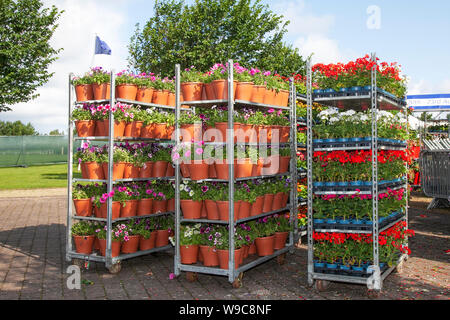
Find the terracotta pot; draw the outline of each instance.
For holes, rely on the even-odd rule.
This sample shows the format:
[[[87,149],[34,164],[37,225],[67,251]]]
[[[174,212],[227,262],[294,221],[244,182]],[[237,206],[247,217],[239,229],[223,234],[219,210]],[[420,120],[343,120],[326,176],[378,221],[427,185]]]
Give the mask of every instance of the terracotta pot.
[[[202,99],[203,83],[197,82],[183,82],[185,83],[181,83],[181,93],[182,91],[184,101],[201,101]]]
[[[266,87],[263,85],[254,85],[253,87],[251,99],[250,101],[256,103],[264,103],[264,100],[266,91]]]
[[[202,201],[184,200],[180,200],[180,204],[182,213],[184,218],[187,219],[200,219],[201,215],[202,205]]]
[[[287,90],[280,90],[281,98],[280,106],[283,107],[287,107],[289,103],[289,91]]]
[[[152,206],[153,213],[166,213],[167,211],[167,200],[155,200],[154,198],[153,203],[153,208]]]
[[[105,178],[104,173],[102,169],[102,165],[100,163],[94,162],[85,162],[85,170],[87,170],[87,173],[88,179],[99,180],[104,180]]]
[[[144,102],[145,103],[150,103],[152,102],[153,94],[153,88],[138,87],[136,97],[136,101]]]
[[[208,179],[209,175],[209,166],[207,162],[205,161],[193,161],[192,163],[188,164],[190,174],[190,178],[195,181]]]
[[[265,256],[272,255],[274,252],[275,235],[272,235],[272,236],[256,238],[255,240],[256,248],[258,256]]]
[[[168,162],[166,161],[157,161],[153,163],[152,173],[152,177],[165,177],[166,172],[167,170]]]
[[[93,206],[93,211],[94,217],[99,218],[103,218],[102,215],[100,208],[96,207],[98,206]]]
[[[136,166],[132,163],[125,163],[123,177],[123,179],[132,179],[139,178],[140,168]]]
[[[115,138],[119,137],[123,137],[126,125],[126,122],[124,121],[119,121],[115,120],[114,123],[114,136]],[[105,136],[109,136],[109,119],[105,119],[104,121],[103,119],[103,124],[105,132]]]
[[[202,203],[201,216],[200,214],[201,219],[207,219],[207,211],[206,207],[205,202],[204,200],[201,201]]]
[[[216,97],[213,85],[212,83],[205,83],[204,86],[205,91],[206,95],[206,99],[209,100],[216,100]]]
[[[81,171],[82,179],[89,179],[88,172],[84,162],[81,162],[79,165],[79,167]]]
[[[204,200],[206,209],[207,211],[207,219],[210,220],[218,220],[220,219],[218,207],[216,203],[216,201],[210,200]]]
[[[258,159],[256,164],[253,164],[252,172],[252,176],[255,177],[261,176],[262,174],[262,169],[264,165],[264,161],[262,159]]]
[[[156,139],[167,139],[167,124],[165,123],[156,123],[154,127],[153,136]]]
[[[218,207],[219,213],[219,217],[221,221],[229,221],[229,202],[227,201],[216,201]],[[239,212],[241,201],[238,201],[234,202],[234,221],[238,221]]]
[[[264,98],[264,102],[262,103],[269,105],[274,105],[275,94],[275,90],[266,88]]]
[[[254,83],[252,82],[239,82],[237,83],[235,99],[238,100],[246,101],[250,101],[252,96]]]
[[[250,216],[255,216],[259,215],[263,213],[264,200],[264,196],[259,196],[255,199],[257,200],[253,203],[252,203],[250,211]]]
[[[73,199],[73,201],[75,209],[76,216],[86,217],[90,217],[92,214],[92,202],[90,198],[88,199]]]
[[[147,198],[149,199],[140,199],[138,202],[138,204],[136,214],[138,216],[143,216],[152,214],[152,205],[153,199],[151,198]]]
[[[127,217],[133,217],[137,216],[137,214],[138,200],[128,200],[122,205],[121,210],[120,216],[124,218]]]
[[[247,143],[257,143],[257,133],[253,125],[249,124],[242,124],[241,127],[244,132],[244,142]]]
[[[209,162],[208,168],[208,172],[209,178],[214,179],[218,178],[217,177],[217,173],[216,171],[214,162],[210,163]]]
[[[139,178],[150,178],[152,177],[153,163],[154,162],[146,162],[143,167],[140,168],[139,173]]]
[[[224,180],[229,180],[229,165],[226,163],[222,163],[222,164],[215,162],[214,164],[217,175],[217,179]],[[236,178],[236,169],[235,167],[234,177]],[[223,160],[223,162],[226,162],[226,160]]]
[[[75,121],[76,131],[77,129],[77,135],[80,137],[91,137],[95,136],[95,121],[93,120],[77,120],[79,121]]]
[[[249,255],[257,254],[256,253],[256,247],[255,242],[252,242],[249,247],[249,253],[248,251]]]
[[[174,134],[175,130],[175,126],[167,126],[166,129],[166,139],[175,141],[175,136]]]
[[[282,208],[283,208],[287,207],[287,203],[289,199],[289,193],[283,193],[282,202]]]
[[[285,173],[289,171],[289,165],[291,157],[289,156],[281,156],[280,158],[279,173]]]
[[[184,124],[180,126],[181,132],[181,136],[182,140],[188,142],[192,141],[193,138],[195,143],[196,142],[202,141],[203,135],[203,131],[202,126],[199,122],[198,124]]]
[[[228,100],[228,80],[220,79],[222,80],[216,80],[212,81],[212,85],[214,89],[216,99],[219,100]],[[237,82],[238,81],[234,81],[233,90],[233,94],[234,98],[236,96]]]
[[[219,265],[219,262],[217,250],[216,251],[213,247],[202,245],[200,245],[199,248],[201,254],[203,258],[203,265],[207,267],[215,267]]]
[[[175,168],[171,165],[173,164],[169,162],[167,168],[166,173],[166,177],[174,177],[175,175]]]
[[[138,89],[136,85],[132,84],[124,84],[120,85],[116,85],[116,96],[118,99],[122,99],[134,101],[136,100],[137,92]]]
[[[281,106],[283,102],[283,95],[281,91],[279,89],[278,93],[277,90],[275,90],[274,103],[275,106]]]
[[[277,232],[275,233],[274,248],[276,250],[282,249],[285,247],[287,238],[288,238],[289,234],[289,232]]]
[[[167,211],[170,212],[175,212],[175,198],[171,198],[173,199],[168,199],[167,206]]]
[[[198,245],[192,245],[184,246],[180,245],[180,256],[181,264],[193,264],[197,263],[198,259],[199,247]]]
[[[175,93],[171,92],[168,93],[168,98],[167,105],[173,107],[175,107],[176,102],[176,98]]]
[[[272,211],[273,200],[274,198],[274,194],[266,194],[264,197],[263,213],[266,213]]]
[[[125,137],[141,137],[141,130],[143,125],[143,121],[131,121],[133,122],[126,123],[124,134]]]
[[[92,86],[91,84],[88,84],[84,85],[79,85],[75,86],[76,98],[77,101],[80,102],[93,100],[93,93]]]
[[[153,93],[152,102],[153,104],[162,105],[166,106],[168,102],[168,91],[158,90],[154,90]]]
[[[99,137],[101,136],[102,137],[108,136],[108,133],[106,133],[103,120],[94,120],[95,124],[95,129],[94,136]]]
[[[280,143],[281,132],[281,128],[283,128],[279,125],[272,125],[271,132],[271,142],[274,143]]]
[[[121,214],[121,203],[117,201],[112,201],[112,208],[111,212],[112,216],[112,220],[115,220],[120,218]],[[107,219],[107,203],[102,203],[100,209],[100,217],[106,219]]]
[[[91,235],[89,236],[73,236],[74,240],[75,248],[77,253],[89,255],[92,254],[95,237],[96,236]]]
[[[280,192],[276,194],[275,195],[273,199],[272,207],[271,211],[273,211],[278,210],[283,208],[282,204],[284,195],[284,193]]]
[[[288,126],[281,126],[280,133],[280,141],[281,143],[285,143],[289,141],[290,133],[290,127]]]
[[[189,166],[187,164],[183,163],[180,164],[180,169],[181,173],[184,178],[188,178],[190,177]]]
[[[114,163],[113,166],[113,180],[116,180],[123,179],[126,162],[120,162],[118,163]],[[105,162],[103,163],[102,164],[103,172],[106,180],[107,179],[108,179],[109,170],[108,169],[109,163]]]
[[[247,159],[240,159],[238,160],[235,168],[236,172],[236,178],[242,178],[251,177],[252,175],[253,167],[253,163],[252,163],[250,158],[245,158]]]
[[[155,230],[156,234],[155,247],[160,247],[167,246],[169,242],[169,231],[167,230]]]
[[[111,256],[114,257],[115,257],[119,256],[121,249],[121,245],[123,244],[119,241],[112,241],[111,244]],[[106,256],[106,239],[98,239],[99,247],[100,247],[99,250],[102,256]]]
[[[218,249],[217,251],[218,255],[219,263],[220,268],[223,269],[228,270],[229,268],[229,250],[222,250]],[[238,262],[240,261],[240,256],[242,253],[242,251],[238,249],[236,249],[234,253],[235,268],[236,270],[239,266]]]
[[[272,155],[274,156],[270,156],[265,160],[265,164],[263,167],[261,171],[262,175],[273,175],[279,173],[280,167],[280,157],[277,155]]]
[[[251,205],[251,203],[246,201],[241,201],[239,212],[239,216],[238,219],[244,219],[250,217]]]
[[[272,136],[271,127],[269,126],[263,125],[260,125],[256,126],[256,127],[258,143],[270,143],[271,141]]]
[[[138,251],[139,244],[140,240],[140,236],[138,235],[131,235],[130,237],[129,235],[129,240],[123,242],[121,248],[121,252],[125,254],[134,253]]]
[[[150,139],[154,138],[154,134],[155,124],[153,123],[145,126],[143,125],[141,129],[141,137],[144,138],[150,138]]]
[[[268,143],[272,142],[272,126],[264,125],[263,128],[264,129],[266,130],[267,134],[266,138]]]
[[[94,100],[102,100],[109,99],[110,95],[110,83],[104,83],[100,84],[92,84],[93,96]]]
[[[246,259],[248,257],[249,253],[249,247],[251,246],[247,245],[245,245],[241,248],[243,249],[242,254],[242,260]]]
[[[155,247],[156,237],[156,232],[151,232],[150,237],[151,238],[146,239],[142,236],[140,236],[139,246],[139,250],[141,251],[145,251],[153,249]]]

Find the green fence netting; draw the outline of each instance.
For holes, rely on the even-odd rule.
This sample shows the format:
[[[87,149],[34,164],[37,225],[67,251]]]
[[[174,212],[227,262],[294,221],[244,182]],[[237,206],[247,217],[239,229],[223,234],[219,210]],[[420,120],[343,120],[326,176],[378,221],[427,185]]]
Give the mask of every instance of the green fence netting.
[[[0,136],[0,167],[47,164],[56,163],[67,163],[68,157],[68,136]],[[81,145],[81,141],[74,141],[74,152]]]

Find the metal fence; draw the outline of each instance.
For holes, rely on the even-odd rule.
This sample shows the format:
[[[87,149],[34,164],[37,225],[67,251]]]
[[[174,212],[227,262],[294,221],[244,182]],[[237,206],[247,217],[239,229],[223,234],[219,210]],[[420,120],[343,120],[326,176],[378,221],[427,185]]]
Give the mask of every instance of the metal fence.
[[[450,150],[427,150],[421,152],[420,159],[421,179],[423,192],[429,197],[436,199],[430,206],[433,206],[441,200],[447,204],[450,199]]]
[[[61,163],[67,163],[68,149],[68,136],[0,136],[0,167],[24,166],[44,164]],[[74,146],[75,151],[80,145],[82,141],[77,141]]]

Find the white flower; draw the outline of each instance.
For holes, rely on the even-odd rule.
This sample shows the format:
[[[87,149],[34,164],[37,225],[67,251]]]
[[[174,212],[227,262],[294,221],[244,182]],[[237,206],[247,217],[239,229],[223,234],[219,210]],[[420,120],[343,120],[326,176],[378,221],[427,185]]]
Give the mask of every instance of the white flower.
[[[189,193],[189,195],[191,198],[194,194],[194,192],[192,189]]]
[[[329,119],[330,123],[334,123],[339,121],[340,120],[336,117],[333,117]]]
[[[180,184],[180,191],[184,191],[184,189],[185,185],[184,184]]]

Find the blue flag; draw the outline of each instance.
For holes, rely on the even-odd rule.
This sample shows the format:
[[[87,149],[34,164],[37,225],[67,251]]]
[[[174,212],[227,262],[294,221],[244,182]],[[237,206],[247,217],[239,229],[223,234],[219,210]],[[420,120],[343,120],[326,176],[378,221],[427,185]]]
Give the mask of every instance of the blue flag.
[[[95,50],[95,54],[102,54],[111,55],[111,50],[109,46],[97,36],[96,35]]]

